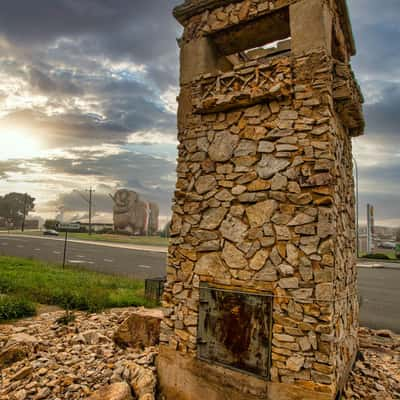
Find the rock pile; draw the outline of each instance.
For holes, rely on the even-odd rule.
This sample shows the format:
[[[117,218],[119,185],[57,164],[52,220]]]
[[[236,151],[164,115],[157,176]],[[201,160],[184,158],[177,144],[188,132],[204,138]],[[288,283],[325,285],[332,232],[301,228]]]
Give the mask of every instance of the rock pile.
[[[125,309],[115,309],[99,314],[76,313],[76,320],[68,325],[60,325],[57,320],[65,314],[61,311],[42,315],[36,318],[22,320],[13,325],[0,325],[0,400],[66,400],[70,399],[111,400],[129,400],[135,398],[142,400],[153,400],[156,383],[154,362],[157,352],[157,347],[148,347],[143,350],[128,348],[123,349],[114,343],[113,338],[118,328],[134,311],[137,315],[137,309],[129,308]]]
[[[138,315],[137,309],[130,308],[112,310],[99,314],[76,313],[76,320],[68,326],[59,325],[56,321],[64,312],[45,313],[39,317],[20,321],[13,325],[0,325],[0,400],[65,400],[69,399],[108,400],[155,400],[156,377],[155,360],[158,351],[158,347],[149,347],[142,351],[137,351],[129,347],[124,349],[117,346],[112,339],[120,326],[133,314]],[[400,399],[400,337],[388,331],[372,331],[361,327],[359,334],[360,346],[360,355],[343,394],[344,400],[393,400]],[[11,354],[20,356],[15,358],[5,357]]]
[[[360,327],[359,334],[361,357],[357,362],[344,392],[344,399],[349,400],[354,400],[358,399],[367,400],[391,400],[400,399],[400,336],[396,336],[392,332],[384,330],[378,331],[374,331]]]

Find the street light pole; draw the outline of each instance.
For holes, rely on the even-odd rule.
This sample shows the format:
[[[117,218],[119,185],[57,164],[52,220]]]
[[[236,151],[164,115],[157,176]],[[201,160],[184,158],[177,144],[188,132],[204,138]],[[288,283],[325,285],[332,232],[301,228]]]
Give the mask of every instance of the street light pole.
[[[356,160],[354,156],[353,155],[353,160],[355,169],[356,181],[356,235],[357,247],[356,245],[357,258],[361,257],[360,256],[359,247],[359,180],[358,165]]]

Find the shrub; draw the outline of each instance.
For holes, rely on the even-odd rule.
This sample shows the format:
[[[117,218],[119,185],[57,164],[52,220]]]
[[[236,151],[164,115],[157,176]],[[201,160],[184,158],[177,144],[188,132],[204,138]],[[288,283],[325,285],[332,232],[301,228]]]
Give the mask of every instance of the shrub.
[[[35,315],[36,311],[34,303],[24,298],[14,296],[4,295],[0,295],[0,321],[4,321],[16,319]]]
[[[388,255],[381,253],[377,253],[373,254],[368,254],[363,257],[366,258],[371,259],[386,260],[390,260],[390,257]]]

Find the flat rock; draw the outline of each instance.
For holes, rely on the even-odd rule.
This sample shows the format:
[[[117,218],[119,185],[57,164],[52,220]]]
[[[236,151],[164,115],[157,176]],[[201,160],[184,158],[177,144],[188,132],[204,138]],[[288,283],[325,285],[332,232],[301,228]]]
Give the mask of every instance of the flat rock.
[[[1,350],[0,355],[0,368],[3,367],[8,366],[23,359],[28,357],[30,354],[32,349],[25,344],[14,344],[7,346]]]
[[[217,228],[221,223],[225,216],[227,212],[228,211],[224,208],[219,207],[217,208],[211,208],[205,211],[202,218],[200,225],[200,229],[212,230]]]
[[[220,254],[216,253],[206,253],[197,261],[194,272],[199,275],[209,276],[213,276],[219,278],[225,278],[229,276],[229,274],[221,258]]]
[[[0,351],[0,367],[10,365],[16,362],[28,357],[34,350],[38,343],[38,339],[31,335],[22,332],[10,335],[4,347]]]
[[[128,367],[130,371],[130,377],[131,375],[130,383],[135,393],[138,400],[154,400],[156,391],[157,381],[154,372],[149,369],[132,362]]]
[[[248,265],[248,262],[244,256],[244,254],[228,241],[226,241],[222,254],[222,257],[229,267],[233,269],[246,269]]]
[[[105,386],[94,393],[87,400],[133,400],[133,398],[129,384],[125,382],[119,382],[106,386]]]
[[[197,180],[195,184],[195,188],[198,194],[203,194],[213,189],[217,186],[217,182],[214,176],[210,175],[201,175]]]
[[[284,159],[276,158],[270,155],[266,155],[264,154],[262,158],[257,167],[257,172],[260,177],[264,179],[268,179],[272,177],[277,173],[284,170],[290,165],[290,161]]]
[[[237,145],[239,141],[239,136],[233,135],[228,132],[218,132],[215,137],[209,148],[208,152],[210,157],[214,161],[221,162],[228,161],[232,157],[234,150]]]
[[[220,228],[221,233],[223,237],[233,242],[240,242],[244,240],[246,234],[248,229],[247,225],[243,223],[240,219],[231,217],[223,221]]]
[[[247,207],[246,212],[249,222],[250,226],[254,228],[255,227],[262,227],[265,223],[269,222],[273,214],[277,208],[277,202],[274,200],[265,200],[267,201],[260,202],[252,206]]]
[[[142,348],[157,345],[159,342],[160,328],[160,324],[163,317],[163,314],[161,310],[148,310],[142,309],[132,313],[119,327],[115,333],[113,339],[120,346],[125,347]]]

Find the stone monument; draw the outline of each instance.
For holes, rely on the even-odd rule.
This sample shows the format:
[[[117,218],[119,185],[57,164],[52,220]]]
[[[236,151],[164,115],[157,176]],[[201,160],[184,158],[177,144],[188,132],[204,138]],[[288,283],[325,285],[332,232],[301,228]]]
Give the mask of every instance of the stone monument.
[[[113,213],[114,229],[116,232],[133,234],[143,235],[156,233],[158,229],[159,209],[157,204],[155,203],[142,200],[139,194],[131,190],[125,189],[119,189],[112,198],[114,202]]]
[[[349,63],[355,47],[345,0],[189,0],[175,9],[174,15],[185,28],[180,42],[181,64],[178,122],[179,153],[164,301],[165,315],[161,330],[158,370],[161,390],[167,400],[267,399],[276,400],[334,400],[342,390],[357,353],[358,309],[355,252],[355,204],[351,138],[363,134],[362,97]]]

